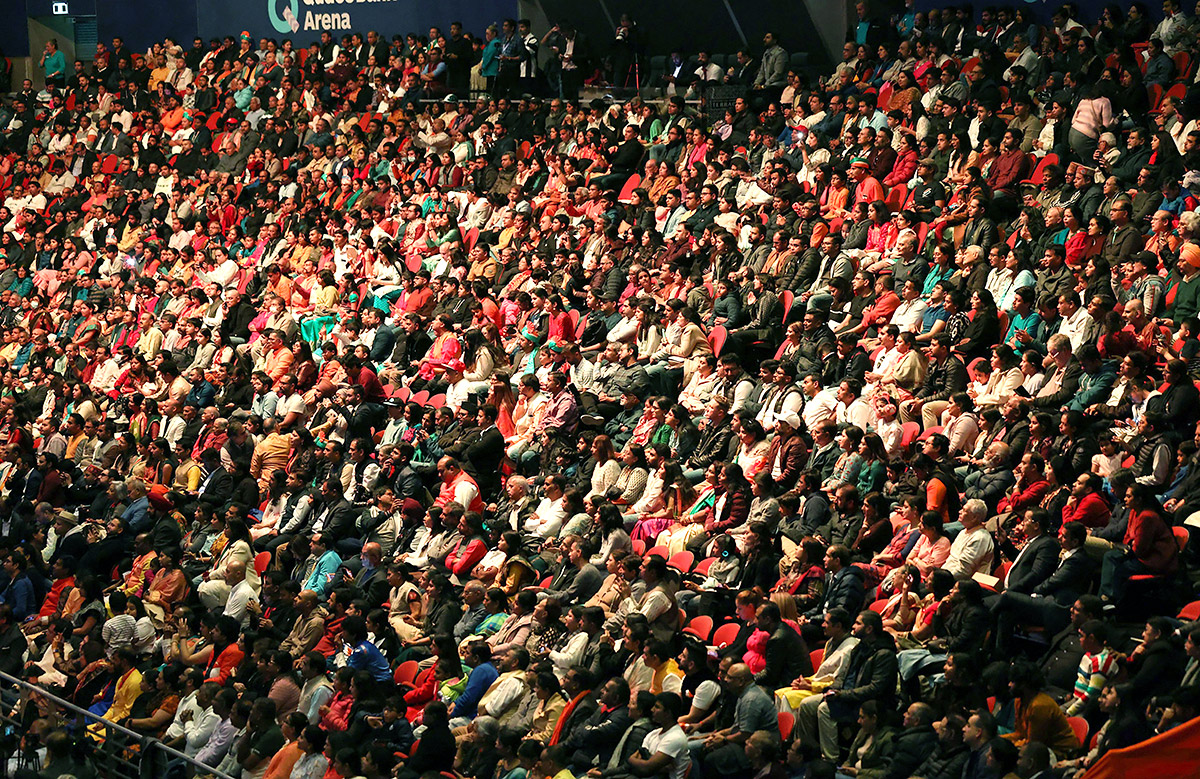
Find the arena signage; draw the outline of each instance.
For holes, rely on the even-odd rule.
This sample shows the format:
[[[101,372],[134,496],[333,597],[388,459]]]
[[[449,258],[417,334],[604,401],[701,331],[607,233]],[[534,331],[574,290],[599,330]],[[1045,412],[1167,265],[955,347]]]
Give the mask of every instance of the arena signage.
[[[467,29],[482,31],[486,25],[517,14],[517,0],[446,0],[436,3],[419,2],[415,0],[249,0],[209,0],[197,5],[199,33],[203,38],[222,37],[245,30],[255,37],[291,38],[300,46],[316,40],[321,33],[328,31],[336,38],[353,31],[375,30],[389,38],[392,34],[427,33],[431,25],[446,29],[451,20],[461,20]]]

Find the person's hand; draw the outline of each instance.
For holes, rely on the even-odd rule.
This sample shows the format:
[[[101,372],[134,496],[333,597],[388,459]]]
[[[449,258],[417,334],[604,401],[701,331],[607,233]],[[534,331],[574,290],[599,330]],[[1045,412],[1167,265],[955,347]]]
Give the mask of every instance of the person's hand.
[[[792,686],[791,684],[792,689],[803,690],[809,690],[812,686],[808,679],[804,677],[800,677],[793,681]]]

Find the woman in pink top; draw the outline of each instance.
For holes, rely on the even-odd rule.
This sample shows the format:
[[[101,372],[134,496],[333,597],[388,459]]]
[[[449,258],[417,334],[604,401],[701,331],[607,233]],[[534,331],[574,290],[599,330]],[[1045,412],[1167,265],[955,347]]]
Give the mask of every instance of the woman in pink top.
[[[926,511],[921,516],[920,538],[908,556],[906,563],[917,567],[923,578],[927,579],[930,571],[943,565],[950,553],[951,541],[943,532],[943,519],[937,511]]]
[[[1091,160],[1097,147],[1100,134],[1113,123],[1112,105],[1107,95],[1100,85],[1085,85],[1082,91],[1072,119],[1069,136],[1069,142],[1073,152],[1082,160]]]

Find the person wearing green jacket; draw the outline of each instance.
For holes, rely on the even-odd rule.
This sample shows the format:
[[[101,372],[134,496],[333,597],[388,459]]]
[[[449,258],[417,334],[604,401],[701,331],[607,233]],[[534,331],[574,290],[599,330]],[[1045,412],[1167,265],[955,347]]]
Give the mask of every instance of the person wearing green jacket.
[[[66,66],[67,65],[65,56],[58,48],[57,40],[52,38],[46,42],[43,54],[40,60],[40,66],[44,68],[46,85],[48,89],[52,87],[62,88],[65,84]]]
[[[490,24],[485,31],[485,45],[481,56],[480,67],[480,74],[485,78],[489,94],[493,92],[496,78],[499,72],[500,59],[499,61],[500,41],[498,35],[499,31],[495,24]]]

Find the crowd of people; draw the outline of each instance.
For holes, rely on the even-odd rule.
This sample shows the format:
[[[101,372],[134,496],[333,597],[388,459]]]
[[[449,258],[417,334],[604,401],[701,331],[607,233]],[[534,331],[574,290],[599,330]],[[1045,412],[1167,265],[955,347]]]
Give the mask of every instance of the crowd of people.
[[[1027,6],[877,14],[862,2],[837,69],[815,80],[795,70],[775,33],[733,59],[700,50],[628,102],[578,101],[576,31],[506,20],[474,43],[457,22],[426,36],[326,35],[306,48],[248,36],[131,52],[119,37],[72,72],[52,41],[41,60],[46,88],[27,81],[0,108],[0,444],[0,672],[35,684],[3,699],[23,727],[8,767],[47,778],[92,776],[99,754],[129,760],[157,741],[186,755],[161,773],[203,776],[203,765],[245,779],[425,778],[992,779],[1082,775],[1109,751],[1137,744],[1200,716],[1200,631],[1190,533],[1200,525],[1200,146],[1194,78],[1200,18],[1165,0],[1160,22],[1139,2],[1085,21],[1067,4],[1039,27]],[[742,95],[718,115],[715,85]],[[96,715],[81,723],[46,692]]]

